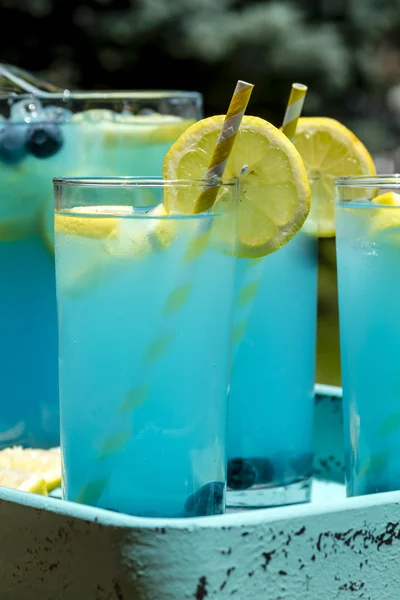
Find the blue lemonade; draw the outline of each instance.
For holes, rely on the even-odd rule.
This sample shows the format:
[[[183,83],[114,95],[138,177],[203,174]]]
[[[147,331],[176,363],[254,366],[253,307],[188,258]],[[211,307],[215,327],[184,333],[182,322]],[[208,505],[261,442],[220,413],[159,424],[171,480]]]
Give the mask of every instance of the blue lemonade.
[[[400,348],[400,322],[399,315],[400,285],[398,275],[400,267],[400,206],[387,205],[383,208],[371,200],[380,184],[380,179],[371,179],[368,186],[361,180],[355,183],[362,189],[358,199],[349,202],[350,195],[336,206],[341,357],[344,407],[347,493],[351,496],[396,490],[400,489],[400,464],[398,459],[400,448],[400,378],[398,364]],[[339,198],[347,191],[345,186],[337,188]]]
[[[310,212],[311,189],[304,164],[295,147],[281,131],[260,118],[244,115],[224,172],[227,177],[238,177],[240,184],[240,200],[238,210],[237,273],[234,303],[234,323],[232,335],[232,368],[228,430],[228,486],[227,505],[233,507],[259,507],[308,500],[310,485],[315,347],[317,264],[316,239],[308,230],[317,229],[318,222],[305,222]],[[224,128],[224,116],[209,117],[185,131],[165,157],[163,176],[197,178],[216,169],[213,160],[207,160],[207,155],[216,157],[220,149],[219,134]],[[191,212],[199,206],[185,196],[167,205]]]
[[[226,430],[230,340],[235,261],[234,256],[235,224],[224,225],[224,252],[219,248],[218,231],[226,216],[208,215],[166,217],[161,205],[147,212],[120,205],[120,190],[112,187],[102,199],[116,206],[73,208],[56,213],[56,263],[59,316],[59,349],[64,498],[136,515],[176,517],[209,515],[224,513],[226,478]]]
[[[160,173],[165,153],[181,132],[199,116],[201,100],[197,94],[188,94],[190,102],[183,112],[184,118],[172,113],[180,107],[171,108],[171,114],[159,114],[154,110],[142,110],[142,114],[131,114],[139,106],[146,106],[146,93],[136,100],[135,95],[104,94],[101,99],[102,104],[112,106],[115,110],[91,108],[101,101],[98,96],[81,93],[67,98],[55,96],[47,100],[27,97],[12,104],[10,98],[1,105],[5,117],[0,122],[0,268],[3,283],[0,301],[0,372],[2,409],[0,417],[0,448],[15,443],[32,446],[49,447],[59,444],[58,380],[57,371],[57,333],[54,261],[52,177],[62,174],[156,175]],[[166,102],[171,94],[155,94],[149,103]],[[143,204],[155,203],[151,193],[144,191]]]
[[[286,245],[273,254],[253,261],[238,258],[237,267],[233,345],[233,360],[230,399],[228,441],[228,506],[264,506],[309,500],[309,480],[312,469],[313,416],[317,298],[317,238],[303,229]]]

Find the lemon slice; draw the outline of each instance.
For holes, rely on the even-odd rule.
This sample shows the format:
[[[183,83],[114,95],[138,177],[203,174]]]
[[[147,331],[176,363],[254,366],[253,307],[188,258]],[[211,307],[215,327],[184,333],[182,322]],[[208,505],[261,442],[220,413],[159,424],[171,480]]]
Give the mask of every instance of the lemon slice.
[[[98,288],[103,282],[108,280],[110,273],[110,263],[111,257],[106,248],[106,241],[111,237],[117,238],[119,219],[115,217],[116,210],[121,214],[131,214],[133,208],[124,206],[120,207],[95,206],[91,207],[76,207],[67,212],[54,214],[54,228],[62,248],[59,253],[57,263],[57,273],[59,289],[64,294],[71,297],[79,297]],[[72,243],[71,238],[79,237],[79,260],[77,260],[78,243]],[[93,217],[87,216],[93,213]]]
[[[96,136],[102,128],[104,136],[104,142],[106,146],[119,144],[123,141],[135,145],[170,143],[174,141],[191,125],[196,121],[192,119],[184,119],[178,116],[155,113],[134,115],[127,113],[117,113],[104,109],[91,109],[77,114],[72,117],[71,121],[87,128],[86,134],[90,134],[90,129]]]
[[[96,239],[104,239],[117,235],[118,219],[114,218],[116,213],[122,216],[126,214],[132,214],[131,207],[123,206],[79,207],[74,208],[70,213],[53,213],[53,198],[49,197],[44,206],[42,217],[42,237],[46,246],[51,253],[54,254],[54,231],[74,235],[79,235]],[[88,216],[83,216],[79,218],[71,218],[80,213],[97,215],[102,214],[104,219],[95,219]],[[109,219],[106,215],[110,215]]]
[[[101,285],[117,275],[133,262],[144,259],[152,253],[165,250],[175,240],[175,226],[172,219],[163,219],[167,214],[165,206],[161,204],[149,210],[141,216],[133,208],[125,206],[80,207],[71,209],[71,215],[64,213],[55,215],[55,229],[58,234],[79,237],[79,262],[76,258],[77,246],[69,241],[61,242],[63,246],[59,253],[57,265],[59,289],[69,297],[79,297],[97,289]],[[118,218],[131,216],[136,213],[137,218]]]
[[[160,115],[157,115],[158,118],[150,117],[130,116],[122,121],[117,121],[112,123],[108,122],[102,124],[104,135],[104,142],[105,146],[112,146],[121,144],[123,142],[132,146],[139,145],[170,144],[176,140],[194,121]]]
[[[161,125],[153,125],[153,127],[147,135],[149,143],[172,143],[186,130],[196,122],[193,120],[186,120],[178,119],[172,120],[170,118]]]
[[[48,492],[59,486],[61,482],[61,457],[59,448],[48,450],[13,447],[0,451],[0,468],[22,472],[26,474],[35,475],[45,482],[46,489]]]
[[[11,488],[16,490],[34,493],[47,496],[48,495],[46,483],[42,477],[36,474],[20,470],[0,468],[0,486]]]
[[[400,241],[400,194],[396,194],[395,192],[388,192],[374,197],[371,203],[387,207],[373,211],[371,222],[371,230],[374,235],[378,234],[382,232],[389,234],[391,239],[398,245]]]
[[[388,192],[386,192],[373,198],[372,202],[375,204],[383,205],[388,206],[400,206],[400,194],[398,194],[392,191]]]
[[[67,213],[55,213],[54,218],[54,228],[56,232],[98,239],[106,239],[110,237],[116,237],[118,226],[118,219],[116,215],[126,216],[125,215],[133,214],[132,208],[125,206],[95,206],[91,207],[76,207]],[[76,214],[83,214],[86,216],[77,217]]]
[[[334,179],[340,176],[372,175],[376,172],[372,157],[359,139],[347,128],[336,120],[322,117],[300,118],[297,125],[295,137],[293,141],[303,159],[310,181],[312,196],[311,214],[308,224],[320,237],[333,237],[335,233],[334,204]]]
[[[310,190],[303,162],[297,150],[281,131],[259,117],[244,116],[224,173],[224,180],[240,176],[240,200],[238,210],[238,242],[235,254],[240,257],[260,257],[276,250],[290,240],[303,224],[308,214],[310,206]],[[221,115],[208,118],[196,123],[186,130],[170,149],[165,157],[163,175],[165,179],[204,179],[225,117]],[[172,186],[164,190],[164,203],[169,213],[194,214],[195,203],[199,193],[198,186],[180,188]],[[235,212],[232,202],[225,202],[224,191],[222,187],[212,210],[216,213]]]
[[[112,256],[132,256],[136,253],[143,254],[144,245],[149,249],[164,249],[170,245],[174,238],[174,228],[172,220],[158,218],[168,216],[165,206],[161,204],[144,213],[142,218],[137,214],[138,218],[134,219],[117,218],[133,216],[135,212],[132,207],[124,206],[100,206],[78,207],[71,209],[70,213],[55,213],[55,232],[102,240],[106,242],[106,246]],[[78,218],[76,214],[86,215]]]

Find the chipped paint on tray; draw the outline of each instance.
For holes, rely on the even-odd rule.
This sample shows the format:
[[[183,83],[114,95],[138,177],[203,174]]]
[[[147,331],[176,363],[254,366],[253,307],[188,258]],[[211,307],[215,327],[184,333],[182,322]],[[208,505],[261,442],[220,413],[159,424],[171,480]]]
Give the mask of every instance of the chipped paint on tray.
[[[183,520],[142,519],[0,488],[1,543],[0,550],[1,600],[217,600],[383,600],[396,600],[400,586],[400,492],[344,499],[342,486],[332,481],[318,483],[318,493],[311,504],[235,513],[222,516]],[[329,428],[333,411],[326,411],[324,427]],[[325,399],[317,404],[337,406],[337,400]],[[328,444],[325,448],[327,456],[335,456]]]

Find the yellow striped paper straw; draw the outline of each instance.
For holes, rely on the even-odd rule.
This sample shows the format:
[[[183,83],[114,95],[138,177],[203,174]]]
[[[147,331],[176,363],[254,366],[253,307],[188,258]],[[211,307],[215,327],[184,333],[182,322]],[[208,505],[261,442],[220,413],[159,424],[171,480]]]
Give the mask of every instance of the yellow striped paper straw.
[[[282,131],[290,140],[294,137],[298,120],[301,115],[305,98],[308,88],[304,85],[300,83],[293,83],[282,126]]]
[[[210,179],[210,184],[205,185],[196,201],[195,212],[199,213],[209,209],[215,201],[220,186],[223,173],[254,86],[249,83],[239,80],[237,84],[220,132],[205,179]],[[163,313],[175,313],[187,301],[191,291],[190,279],[185,280],[193,270],[192,265],[187,263],[200,257],[207,246],[207,232],[202,232],[193,242],[184,257],[182,266],[185,267],[185,276],[181,283],[171,292],[166,301]],[[97,461],[112,457],[122,451],[132,434],[130,422],[121,429],[113,433],[105,439],[96,457]],[[90,478],[83,486],[78,494],[76,501],[85,504],[96,504],[108,485],[111,473],[107,469],[105,475],[101,477]],[[169,346],[174,336],[171,322],[168,329],[152,339],[145,353],[143,361],[144,365],[153,365],[169,350]],[[148,399],[151,389],[151,381],[143,377],[139,385],[130,390],[119,410],[120,415],[132,416],[132,412]]]
[[[249,259],[247,265],[247,269],[241,289],[236,299],[235,306],[235,314],[236,316],[233,329],[233,360],[235,363],[240,347],[241,343],[246,333],[253,306],[263,274],[265,262],[264,257],[257,259]],[[305,97],[308,89],[305,85],[298,83],[293,83],[282,126],[281,128],[284,134],[290,139],[294,136],[296,130],[298,119],[300,118]]]
[[[205,179],[211,181],[203,189],[196,201],[194,212],[198,213],[206,211],[214,204],[228,159],[230,154],[243,117],[247,107],[254,85],[243,81],[239,80],[236,86],[216,144]]]

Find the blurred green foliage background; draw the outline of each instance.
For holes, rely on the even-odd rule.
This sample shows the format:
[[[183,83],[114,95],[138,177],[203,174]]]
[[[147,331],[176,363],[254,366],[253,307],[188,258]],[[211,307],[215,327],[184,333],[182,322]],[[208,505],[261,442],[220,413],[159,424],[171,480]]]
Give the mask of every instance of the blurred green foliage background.
[[[174,89],[200,90],[204,95],[206,115],[224,113],[235,82],[239,77],[255,84],[249,112],[265,118],[280,126],[292,81],[299,81],[310,86],[303,114],[329,116],[340,120],[352,129],[374,155],[378,172],[395,172],[400,166],[400,8],[400,0],[93,0],[87,2],[50,0],[3,0],[0,60],[28,69],[63,87],[94,89]],[[322,240],[320,244],[320,271],[317,381],[340,384],[336,275],[334,240]]]

